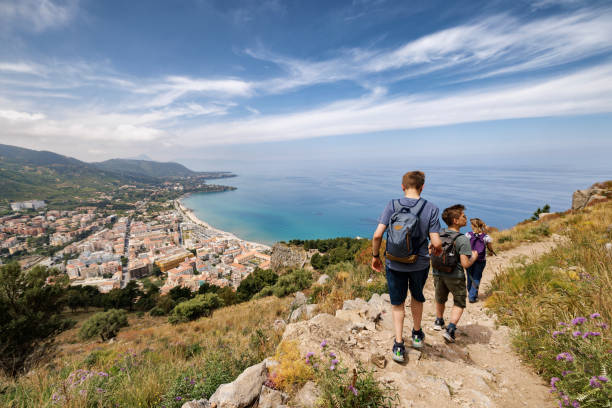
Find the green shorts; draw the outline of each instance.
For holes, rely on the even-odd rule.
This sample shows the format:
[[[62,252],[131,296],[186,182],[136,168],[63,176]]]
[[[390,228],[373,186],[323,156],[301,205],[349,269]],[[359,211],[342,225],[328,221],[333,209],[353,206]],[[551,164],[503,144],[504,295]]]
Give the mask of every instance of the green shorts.
[[[466,302],[467,292],[465,275],[461,278],[434,276],[435,298],[436,303],[444,304],[448,299],[449,291],[453,296],[453,301],[455,306],[462,308],[466,308]]]

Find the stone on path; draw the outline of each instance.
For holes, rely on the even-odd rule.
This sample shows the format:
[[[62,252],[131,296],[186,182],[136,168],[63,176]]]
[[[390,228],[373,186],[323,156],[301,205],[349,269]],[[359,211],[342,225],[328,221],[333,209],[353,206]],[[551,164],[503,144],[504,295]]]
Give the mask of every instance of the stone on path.
[[[221,385],[211,397],[210,404],[216,403],[218,408],[243,408],[248,406],[254,402],[259,395],[261,388],[267,377],[267,372],[265,362],[263,362],[248,368],[242,373],[231,383]]]

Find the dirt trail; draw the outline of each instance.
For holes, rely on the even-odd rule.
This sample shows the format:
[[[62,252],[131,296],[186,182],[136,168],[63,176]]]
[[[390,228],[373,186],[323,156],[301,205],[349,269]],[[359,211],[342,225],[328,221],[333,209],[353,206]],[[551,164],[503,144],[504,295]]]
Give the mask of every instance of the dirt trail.
[[[409,348],[409,362],[401,365],[390,360],[390,349],[394,336],[388,297],[384,295],[367,303],[359,301],[347,305],[334,316],[328,315],[319,315],[309,320],[289,325],[283,338],[296,339],[304,351],[316,349],[321,339],[326,339],[332,348],[338,351],[349,365],[353,362],[379,362],[375,376],[398,389],[402,407],[471,407],[553,407],[555,403],[548,391],[548,385],[529,368],[521,363],[520,358],[512,349],[509,327],[502,326],[496,327],[495,316],[485,313],[483,302],[469,303],[458,325],[456,344],[446,344],[440,332],[433,330],[434,310],[433,279],[429,279],[425,291],[426,301],[423,318],[423,329],[426,334],[425,345],[420,352]],[[481,296],[486,292],[495,274],[517,261],[517,256],[528,261],[552,249],[560,237],[556,236],[546,241],[522,245],[489,258],[481,286]],[[407,307],[404,333],[407,341],[413,324],[410,312]],[[375,327],[370,320],[375,308],[383,311]],[[451,303],[449,298],[445,319],[448,323]]]

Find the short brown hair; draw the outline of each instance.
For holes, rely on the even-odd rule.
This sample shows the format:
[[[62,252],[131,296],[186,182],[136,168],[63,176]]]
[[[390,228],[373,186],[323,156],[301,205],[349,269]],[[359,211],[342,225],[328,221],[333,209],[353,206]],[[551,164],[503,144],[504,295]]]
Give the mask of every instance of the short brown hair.
[[[406,189],[411,188],[420,189],[424,185],[425,179],[425,173],[421,171],[412,171],[404,174],[402,180],[402,184]]]
[[[454,224],[455,219],[458,219],[461,215],[461,213],[465,210],[465,206],[464,206],[460,204],[457,204],[452,206],[445,209],[444,210],[442,214],[442,218],[445,223],[450,227]]]

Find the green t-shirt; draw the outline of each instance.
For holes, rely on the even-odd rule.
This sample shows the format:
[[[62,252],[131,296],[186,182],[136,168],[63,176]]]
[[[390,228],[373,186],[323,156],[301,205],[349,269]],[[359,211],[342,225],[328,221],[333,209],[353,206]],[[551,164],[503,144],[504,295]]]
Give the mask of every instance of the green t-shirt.
[[[455,239],[455,246],[457,251],[459,255],[465,255],[471,257],[472,253],[470,241],[463,233]],[[454,269],[451,273],[442,273],[433,268],[432,272],[435,277],[436,276],[456,278],[462,278],[466,275],[464,269],[459,259]],[[449,231],[446,228],[445,231]]]

